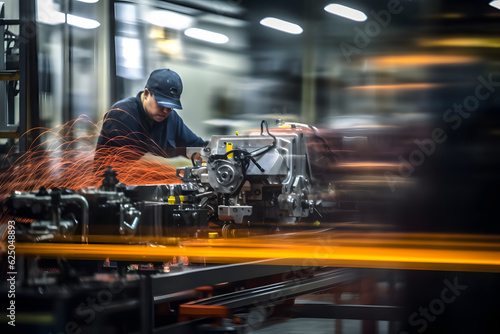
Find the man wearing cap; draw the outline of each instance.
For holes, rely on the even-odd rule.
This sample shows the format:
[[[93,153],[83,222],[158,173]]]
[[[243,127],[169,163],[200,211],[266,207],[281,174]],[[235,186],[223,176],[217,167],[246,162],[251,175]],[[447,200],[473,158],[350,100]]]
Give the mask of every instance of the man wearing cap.
[[[114,104],[104,117],[102,128],[97,144],[97,149],[104,147],[122,147],[127,146],[141,153],[151,153],[156,156],[172,155],[176,147],[197,147],[204,146],[204,140],[192,132],[184,123],[182,119],[173,108],[182,109],[180,98],[183,88],[181,79],[177,73],[169,69],[157,69],[151,73],[144,90],[138,93],[136,97],[129,97]],[[146,154],[146,158],[151,158],[151,154]]]

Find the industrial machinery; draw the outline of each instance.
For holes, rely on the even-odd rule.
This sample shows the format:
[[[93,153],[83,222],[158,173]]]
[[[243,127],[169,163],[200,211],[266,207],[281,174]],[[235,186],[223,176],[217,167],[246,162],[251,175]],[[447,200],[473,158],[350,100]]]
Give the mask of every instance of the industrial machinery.
[[[263,120],[260,133],[228,136],[213,136],[206,147],[189,149],[193,163],[193,167],[177,168],[177,174],[182,184],[127,186],[119,183],[115,173],[111,168],[107,170],[101,187],[76,191],[65,189],[41,189],[36,192],[14,192],[6,202],[13,216],[29,219],[30,223],[19,231],[31,241],[39,241],[52,239],[64,241],[73,236],[81,237],[81,242],[86,243],[89,235],[108,235],[121,236],[125,240],[130,237],[152,238],[170,236],[202,236],[207,234],[209,226],[219,226],[223,237],[231,236],[238,227],[250,227],[264,224],[271,225],[279,223],[291,224],[300,220],[313,219],[318,213],[318,206],[325,198],[324,193],[332,193],[332,185],[315,179],[312,173],[306,135],[315,132],[296,128],[281,129],[276,135],[270,132],[267,123]]]

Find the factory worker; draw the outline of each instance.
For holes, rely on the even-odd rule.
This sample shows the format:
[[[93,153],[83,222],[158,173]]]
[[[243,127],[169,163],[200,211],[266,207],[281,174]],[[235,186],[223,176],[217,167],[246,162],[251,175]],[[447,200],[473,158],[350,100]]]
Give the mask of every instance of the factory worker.
[[[96,153],[103,147],[130,147],[144,155],[143,159],[161,160],[166,154],[172,157],[176,147],[199,147],[204,146],[205,142],[185,125],[182,119],[175,109],[182,109],[180,98],[183,89],[182,80],[177,73],[169,69],[157,69],[151,73],[147,81],[144,91],[139,92],[136,97],[129,97],[114,104],[104,117],[101,132],[97,142]],[[189,159],[177,157],[165,161],[177,167],[187,166],[191,164]]]

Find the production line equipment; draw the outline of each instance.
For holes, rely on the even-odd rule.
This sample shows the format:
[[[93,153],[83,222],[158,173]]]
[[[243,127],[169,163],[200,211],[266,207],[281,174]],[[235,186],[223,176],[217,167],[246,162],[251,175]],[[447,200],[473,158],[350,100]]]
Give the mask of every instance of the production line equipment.
[[[114,170],[107,170],[101,187],[75,191],[68,189],[41,189],[35,192],[13,192],[6,202],[12,216],[30,221],[18,230],[18,237],[23,237],[30,241],[68,241],[69,239],[86,243],[91,235],[105,235],[118,236],[124,240],[138,238],[144,241],[170,236],[203,237],[214,231],[225,237],[234,236],[236,230],[264,226],[292,225],[297,222],[313,222],[319,217],[322,205],[330,208],[335,205],[334,190],[331,180],[315,179],[311,167],[308,139],[314,136],[316,145],[318,134],[315,128],[290,127],[270,130],[264,120],[259,131],[242,135],[213,136],[204,148],[187,148],[194,166],[176,169],[181,182],[177,184],[126,186],[120,183]],[[331,154],[324,139],[322,149],[325,156]],[[330,155],[327,161],[333,162],[334,158]]]

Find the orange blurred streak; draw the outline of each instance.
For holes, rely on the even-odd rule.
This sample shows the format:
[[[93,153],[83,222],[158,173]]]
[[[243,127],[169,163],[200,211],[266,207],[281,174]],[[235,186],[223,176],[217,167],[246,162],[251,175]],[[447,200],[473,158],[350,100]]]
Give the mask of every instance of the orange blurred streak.
[[[444,38],[422,39],[418,42],[419,46],[426,47],[458,47],[471,48],[475,47],[488,48],[500,48],[500,38],[496,37],[483,37],[477,36],[475,37],[464,37]],[[494,13],[497,15],[489,15],[494,17],[498,17],[498,14]]]
[[[466,235],[382,234],[369,235],[358,233],[345,234],[327,233],[316,234],[312,233],[298,233],[291,237],[286,235],[268,237],[236,239],[186,241],[177,246],[146,245],[72,244],[17,244],[16,248],[19,254],[47,257],[64,257],[76,259],[100,259],[139,261],[162,261],[173,256],[187,256],[191,258],[201,258],[208,263],[233,263],[253,261],[271,260],[272,264],[290,264],[314,266],[325,265],[329,266],[404,269],[500,272],[500,244],[498,238],[476,238]]]
[[[428,89],[443,86],[439,84],[425,83],[416,83],[414,84],[396,84],[378,85],[374,85],[358,86],[348,87],[348,89],[359,91],[370,90],[386,90],[390,91],[399,90],[409,90],[424,89]]]
[[[378,169],[382,170],[393,169],[397,168],[400,165],[395,163],[377,162],[355,162],[351,163],[340,163],[335,166],[336,169],[352,169],[356,170],[365,169]]]
[[[423,66],[440,65],[455,64],[470,63],[474,62],[479,61],[477,57],[457,55],[447,55],[425,54],[411,54],[407,55],[382,56],[373,58],[373,61],[376,66],[387,66],[391,67],[412,66]]]

